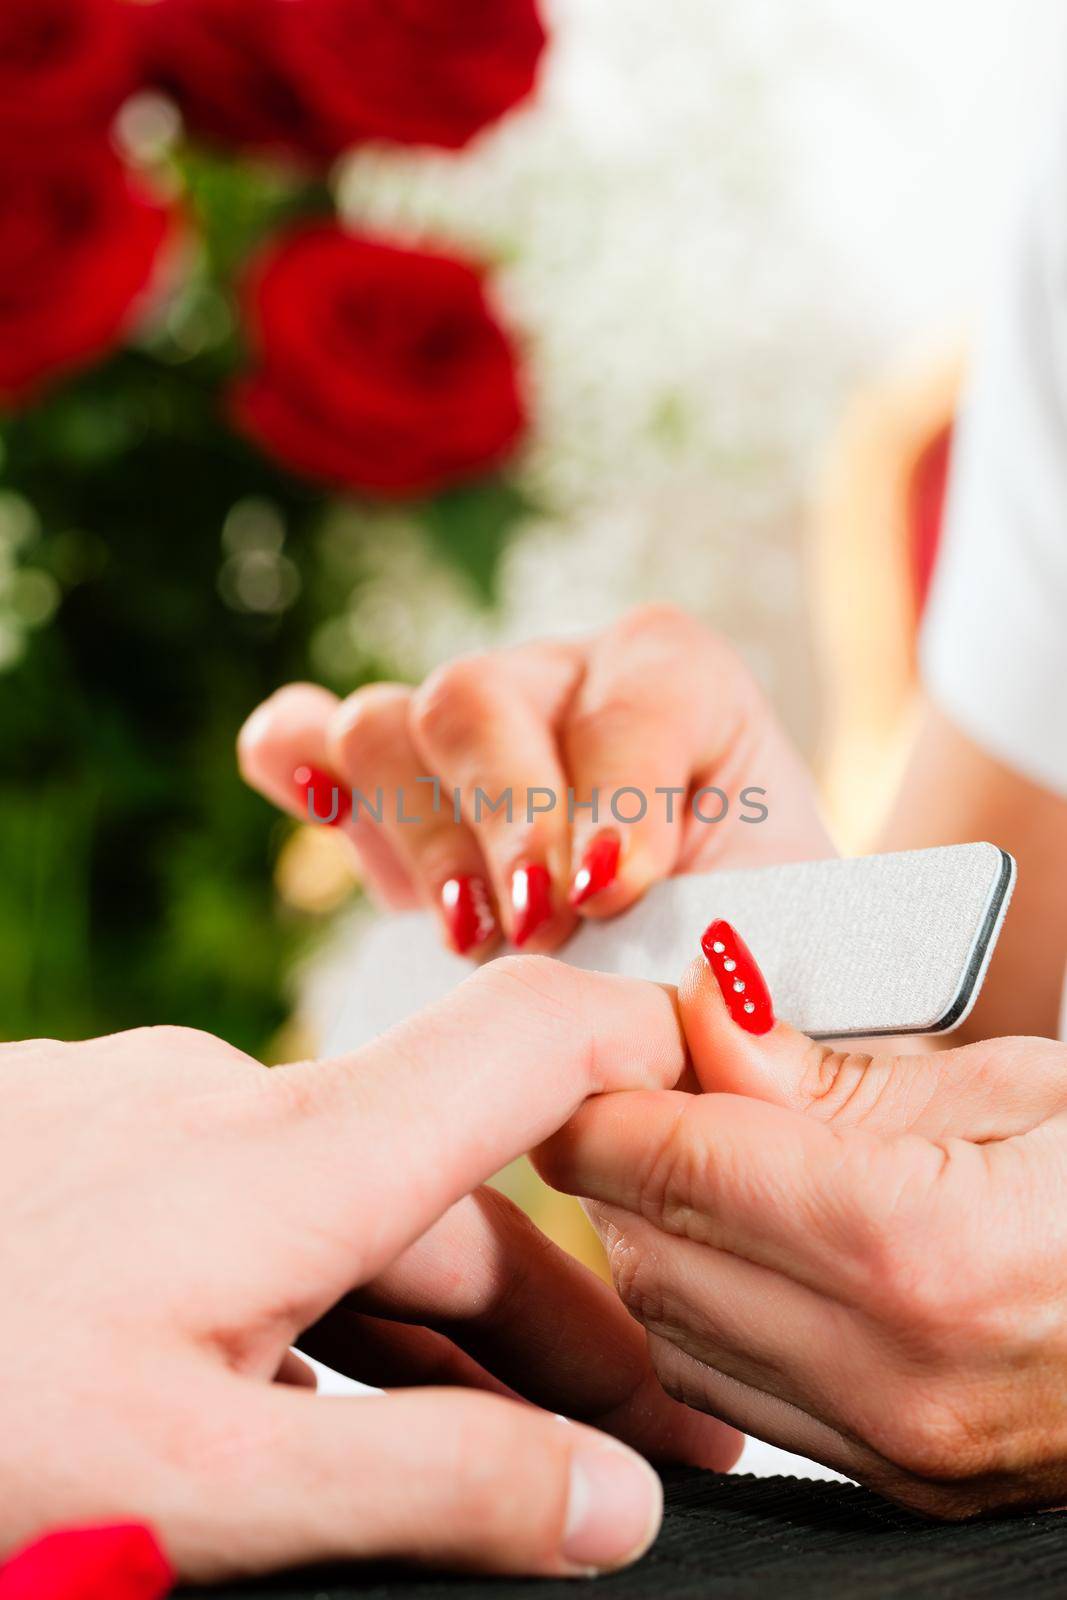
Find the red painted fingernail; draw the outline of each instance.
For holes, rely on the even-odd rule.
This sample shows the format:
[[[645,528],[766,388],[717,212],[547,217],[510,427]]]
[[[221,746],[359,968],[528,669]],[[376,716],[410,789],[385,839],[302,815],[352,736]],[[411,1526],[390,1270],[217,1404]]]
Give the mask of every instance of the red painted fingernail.
[[[453,947],[460,956],[486,941],[498,930],[488,883],[481,876],[465,874],[450,878],[441,886],[440,897],[443,913]]]
[[[512,941],[519,948],[552,916],[551,878],[544,864],[535,863],[518,868],[513,872],[511,882],[511,898],[513,917]]]
[[[701,939],[701,947],[717,981],[732,1019],[747,1032],[759,1035],[768,1032],[774,1025],[775,1020],[770,993],[760,970],[746,943],[729,922],[719,919],[709,924]]]
[[[608,831],[599,834],[591,841],[583,854],[581,865],[573,880],[569,896],[569,903],[573,908],[577,908],[609,886],[616,878],[621,848],[619,836],[615,832]]]
[[[163,1600],[177,1579],[153,1532],[145,1525],[131,1524],[59,1530],[42,1536],[16,1553],[0,1571],[0,1593],[4,1600],[84,1600],[105,1595],[111,1600]]]
[[[308,765],[300,765],[293,771],[293,783],[301,794],[305,811],[310,821],[326,825],[337,826],[346,821],[351,812],[351,797],[338,782],[336,778],[321,769]]]

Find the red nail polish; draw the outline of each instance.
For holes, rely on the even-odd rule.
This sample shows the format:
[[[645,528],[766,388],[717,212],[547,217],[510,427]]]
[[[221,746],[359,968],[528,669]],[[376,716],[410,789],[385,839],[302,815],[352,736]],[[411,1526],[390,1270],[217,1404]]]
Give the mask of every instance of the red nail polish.
[[[338,826],[347,820],[351,812],[351,797],[338,782],[336,778],[321,769],[308,765],[300,765],[293,771],[293,783],[300,792],[307,820],[325,825]]]
[[[113,1600],[161,1600],[171,1592],[177,1577],[152,1531],[145,1525],[133,1523],[56,1530],[39,1537],[9,1558],[0,1575],[0,1589],[6,1597],[24,1597],[108,1595]]]
[[[709,924],[701,939],[701,947],[717,981],[732,1019],[747,1032],[759,1035],[768,1032],[774,1025],[775,1020],[770,993],[754,957],[745,942],[729,922],[719,919]]]
[[[549,872],[543,864],[535,863],[518,868],[513,872],[511,882],[511,897],[513,916],[512,940],[520,948],[552,916],[551,882]]]
[[[448,879],[442,886],[440,896],[443,913],[453,947],[460,956],[486,941],[498,930],[488,884],[482,876],[465,874]]]
[[[615,832],[608,831],[599,834],[591,841],[583,854],[581,865],[572,882],[569,898],[570,905],[575,909],[610,885],[616,877],[621,849],[619,836]]]

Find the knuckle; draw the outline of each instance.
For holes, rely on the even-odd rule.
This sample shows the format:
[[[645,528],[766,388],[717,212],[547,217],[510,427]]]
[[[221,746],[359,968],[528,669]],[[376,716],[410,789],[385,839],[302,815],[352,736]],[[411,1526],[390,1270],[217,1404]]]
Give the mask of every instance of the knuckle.
[[[541,955],[507,954],[486,964],[465,980],[465,985],[479,990],[489,999],[547,1015],[552,1018],[580,1022],[579,1009],[575,1004],[580,983],[575,971],[550,957]]]
[[[806,1049],[800,1086],[806,1109],[823,1121],[858,1126],[876,1110],[889,1080],[888,1063],[864,1052],[842,1051],[813,1042]]]
[[[522,1462],[540,1484],[560,1479],[561,1496],[567,1461],[568,1431],[549,1421],[547,1428],[532,1429],[523,1406],[503,1400],[491,1419],[474,1416],[460,1418],[451,1443],[458,1525],[464,1530],[468,1547],[474,1539],[481,1551],[504,1552],[509,1566],[517,1557],[532,1567],[551,1562],[558,1547],[560,1534],[556,1497],[537,1494],[527,1498],[520,1515],[516,1494],[501,1493],[500,1462]]]
[[[949,1323],[952,1354],[981,1358],[993,1354],[1000,1364],[1009,1363],[1014,1370],[1042,1363],[1047,1353],[1048,1289],[1041,1269],[1035,1284],[1018,1275],[1019,1261],[1004,1260],[1002,1272],[994,1259],[988,1263],[988,1271],[956,1270],[955,1288],[951,1300],[953,1314]]]
[[[634,746],[640,748],[650,738],[663,735],[662,711],[657,719],[652,706],[643,705],[637,691],[632,692],[624,685],[616,683],[607,692],[583,694],[568,716],[566,723],[566,737],[568,748],[572,753],[587,748],[617,747],[627,735]],[[647,698],[647,684],[644,691]]]
[[[648,1356],[657,1380],[669,1397],[697,1411],[715,1411],[708,1385],[714,1380],[714,1371],[705,1364],[689,1355],[669,1338],[650,1332],[647,1337]]]
[[[132,1029],[118,1037],[135,1049],[164,1053],[179,1053],[216,1054],[220,1056],[239,1055],[233,1048],[212,1034],[190,1027],[168,1024],[157,1024]]]
[[[646,1170],[638,1174],[642,1213],[646,1218],[661,1223],[668,1231],[686,1233],[694,1208],[694,1196],[706,1187],[710,1164],[710,1148],[695,1120],[679,1114],[657,1145],[650,1148]]]
[[[595,653],[574,712],[588,711],[594,735],[593,712],[617,720],[640,714],[642,734],[656,740],[660,748],[674,731],[704,726],[696,712],[692,687],[695,670],[728,688],[728,700],[739,712],[746,706],[754,715],[765,708],[750,670],[729,642],[680,607],[654,603],[629,612],[608,630]]]
[[[556,1044],[565,1037],[571,1068],[588,1084],[594,1087],[598,1077],[597,1027],[588,1004],[589,976],[546,955],[509,954],[489,962],[465,980],[464,987],[473,986],[484,1004],[522,1013],[524,1023],[544,1030],[547,1044]]]
[[[264,1097],[264,1105],[272,1105],[281,1120],[296,1122],[315,1116],[321,1111],[323,1097],[320,1078],[310,1063],[302,1062],[273,1068],[267,1076],[268,1093]]]
[[[402,685],[382,682],[364,686],[348,697],[334,714],[327,733],[327,747],[334,760],[344,767],[372,764],[382,757],[394,754],[400,741],[405,741],[407,714],[411,691]]]
[[[840,1199],[826,1220],[864,1309],[893,1336],[909,1328],[917,1334],[941,1325],[949,1313],[945,1239],[952,1236],[955,1196],[946,1208],[939,1185],[947,1156],[927,1141],[906,1133],[891,1137],[830,1128],[837,1138],[834,1180]]]
[[[998,1273],[973,1220],[960,1211],[957,1193],[938,1188],[952,1162],[952,1150],[942,1151],[936,1181],[930,1182],[930,1173],[909,1168],[906,1159],[894,1176],[900,1187],[894,1195],[885,1180],[885,1170],[873,1169],[857,1178],[866,1185],[861,1207],[865,1230],[860,1255],[866,1278],[863,1297],[867,1308],[906,1355],[929,1367],[957,1368],[969,1352],[1001,1345],[1023,1313],[1013,1315],[1002,1287],[1009,1273]],[[897,1142],[902,1151],[918,1142],[905,1135]],[[1015,1262],[1014,1283],[1020,1285],[1020,1265]]]
[[[1020,1367],[1040,1353],[1043,1339],[1041,1318],[1024,1294],[1008,1296],[984,1270],[977,1270],[967,1258],[967,1252],[958,1237],[954,1240],[951,1262],[944,1251],[918,1245],[910,1252],[899,1246],[887,1278],[883,1308],[906,1349],[934,1370],[957,1371],[962,1364],[992,1356],[999,1362],[1009,1360]]]
[[[501,1505],[499,1473],[490,1468],[484,1439],[479,1428],[461,1426],[456,1435],[456,1467],[458,1472],[464,1463],[462,1515],[471,1528],[478,1528],[480,1541],[490,1544],[505,1540],[510,1532]],[[512,1442],[516,1455],[510,1451],[498,1459],[513,1460],[528,1443],[517,1436]],[[481,1456],[485,1463],[472,1469],[469,1463],[478,1463]]]
[[[937,1384],[921,1389],[908,1385],[887,1410],[882,1425],[872,1430],[869,1442],[913,1483],[944,1489],[946,1503],[966,1492],[967,1483],[996,1467],[997,1441],[971,1413],[966,1397],[958,1398],[948,1385]]]
[[[904,1478],[894,1483],[878,1487],[888,1496],[906,1509],[932,1519],[948,1522],[967,1521],[993,1508],[997,1502],[974,1488],[963,1487],[955,1488]]]
[[[612,644],[626,650],[634,648],[640,651],[650,647],[656,652],[664,651],[674,660],[682,653],[689,661],[694,655],[703,662],[751,677],[749,670],[733,646],[723,635],[707,626],[685,608],[669,602],[651,602],[632,608],[608,630]]]
[[[868,1235],[867,1269],[869,1274],[871,1307],[882,1322],[892,1330],[896,1330],[916,1348],[925,1347],[935,1342],[955,1314],[941,1257],[919,1222],[905,1215],[890,1219],[884,1218],[873,1224]]]
[[[413,694],[410,709],[411,725],[417,737],[421,737],[431,748],[452,749],[470,739],[477,716],[492,699],[495,675],[492,654],[469,654],[438,667]]]
[[[869,1306],[895,1347],[913,1369],[947,1378],[993,1351],[1001,1360],[1009,1348],[1023,1360],[1028,1352],[1017,1347],[1012,1335],[1020,1319],[1009,1309],[994,1305],[987,1290],[961,1265],[947,1262],[944,1249],[931,1249],[928,1242],[920,1240],[911,1245],[902,1240],[883,1250]]]
[[[650,1358],[653,1370],[660,1385],[669,1398],[694,1409],[699,1409],[700,1397],[693,1382],[686,1371],[667,1355],[658,1350],[650,1350]]]
[[[0,1059],[20,1060],[33,1055],[59,1052],[66,1053],[80,1048],[84,1041],[69,1042],[47,1037],[30,1037],[25,1039],[7,1040],[0,1043]]]
[[[652,1357],[653,1368],[661,1387],[669,1398],[692,1410],[711,1410],[702,1386],[692,1370],[662,1355]]]
[[[210,1121],[216,1112],[212,1110],[234,1090],[243,1099],[249,1085],[267,1081],[269,1075],[259,1063],[235,1047],[213,1035],[193,1028],[173,1025],[144,1026],[109,1038],[86,1041],[77,1047],[101,1056],[102,1063],[146,1085],[155,1083],[160,1091],[158,1101],[159,1111],[173,1121],[178,1116]]]
[[[497,1334],[505,1333],[528,1317],[530,1290],[545,1265],[551,1270],[555,1249],[551,1241],[513,1200],[495,1188],[484,1186],[471,1199],[501,1248],[506,1268],[499,1273],[471,1314],[471,1325],[492,1329]],[[546,1356],[550,1342],[562,1335],[562,1327],[546,1333]]]
[[[672,602],[650,601],[631,608],[615,623],[611,631],[620,643],[635,637],[650,636],[665,637],[673,641],[696,632],[707,635],[708,631],[688,610]]]
[[[551,1243],[517,1202],[501,1190],[488,1184],[473,1192],[471,1201],[492,1230],[516,1246],[544,1246],[550,1251]]]
[[[603,1239],[607,1261],[615,1289],[624,1306],[633,1318],[644,1325],[659,1324],[663,1321],[664,1303],[653,1264],[647,1255],[628,1235],[623,1229],[611,1223],[604,1231]]]
[[[424,811],[420,806],[420,826],[408,828],[407,846],[413,868],[434,891],[457,871],[457,855],[460,848],[457,838],[457,831],[450,818],[433,817],[429,810],[429,795],[423,798]]]

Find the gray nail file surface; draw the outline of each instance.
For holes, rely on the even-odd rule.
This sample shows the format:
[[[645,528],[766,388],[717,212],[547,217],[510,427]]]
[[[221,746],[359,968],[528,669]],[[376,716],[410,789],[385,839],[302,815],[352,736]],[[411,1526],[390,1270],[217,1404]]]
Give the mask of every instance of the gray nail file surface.
[[[979,843],[873,856],[676,877],[653,888],[633,909],[610,921],[585,924],[559,958],[583,968],[673,983],[699,950],[699,937],[712,918],[724,917],[740,931],[765,973],[778,1015],[811,1036],[826,1038],[950,1030],[964,1019],[977,997],[1014,886],[1015,861],[993,844]],[[359,948],[347,1003],[327,1042],[327,1050],[353,1049],[449,990],[471,972],[470,964],[442,949],[436,921],[422,913],[385,916],[370,926]]]

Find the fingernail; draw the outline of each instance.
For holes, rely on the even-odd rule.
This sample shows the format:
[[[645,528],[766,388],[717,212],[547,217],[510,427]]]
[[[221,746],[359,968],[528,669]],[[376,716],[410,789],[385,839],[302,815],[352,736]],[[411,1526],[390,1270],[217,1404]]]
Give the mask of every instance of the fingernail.
[[[132,1600],[161,1600],[171,1592],[177,1578],[154,1533],[144,1524],[130,1523],[58,1530],[39,1537],[14,1554],[4,1567],[0,1587],[7,1596],[77,1596],[104,1595]]]
[[[513,872],[511,882],[511,900],[513,917],[512,940],[517,947],[522,946],[552,916],[551,878],[544,864],[534,863],[520,867]]]
[[[461,955],[486,942],[497,930],[488,882],[479,875],[463,874],[450,878],[441,886],[440,899],[444,918],[453,948]]]
[[[569,1497],[562,1549],[564,1560],[586,1574],[615,1569],[635,1561],[648,1549],[656,1535],[662,1516],[663,1494],[659,1478],[643,1459],[621,1445],[581,1444],[571,1456]]]
[[[701,948],[717,981],[732,1019],[747,1032],[758,1035],[768,1032],[774,1025],[775,1020],[770,992],[755,960],[746,943],[729,922],[719,919],[709,924],[701,939]]]
[[[308,765],[300,765],[293,771],[293,782],[303,800],[304,808],[310,821],[326,825],[338,826],[346,820],[351,812],[351,798],[339,784],[336,778],[321,769]]]
[[[577,908],[609,886],[616,877],[620,855],[620,840],[618,835],[610,830],[597,835],[589,844],[583,854],[581,864],[573,879],[568,901],[573,908]]]

